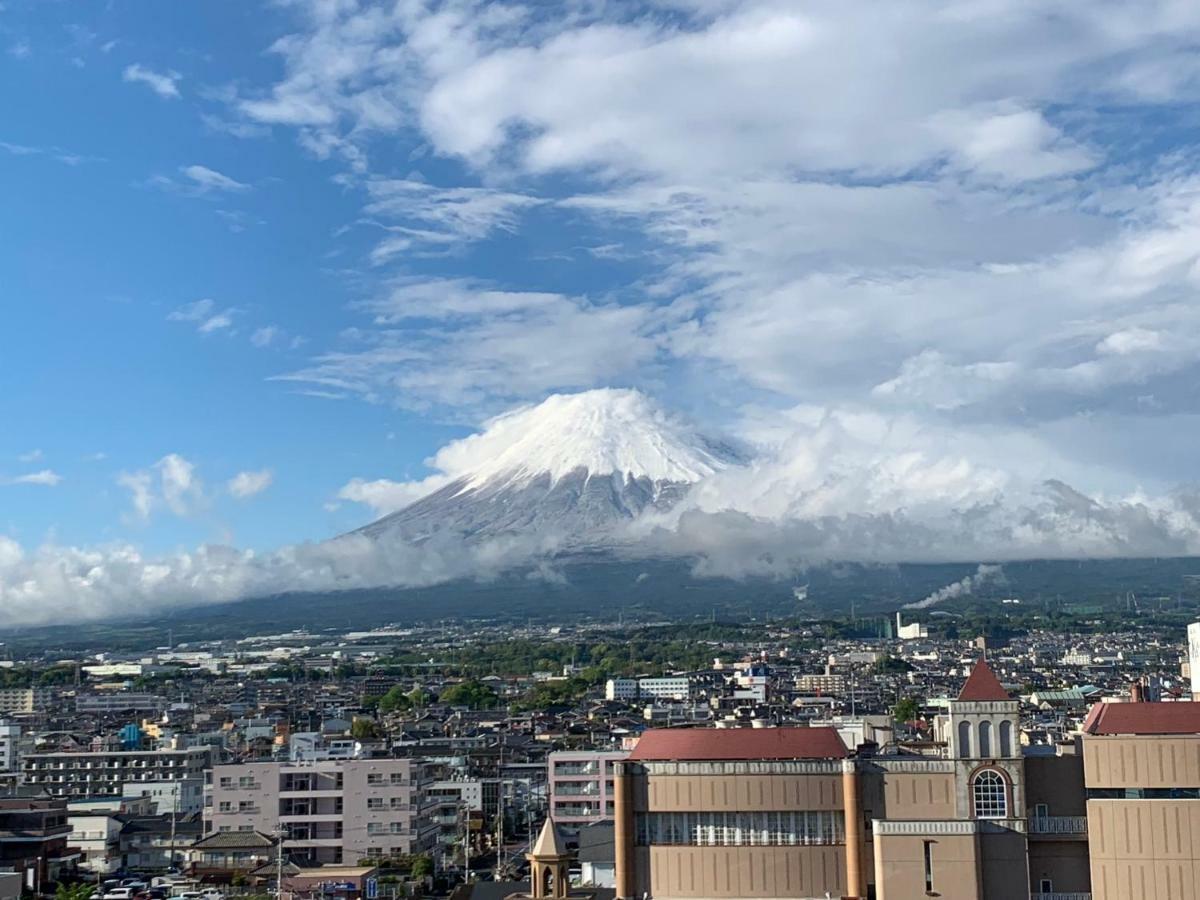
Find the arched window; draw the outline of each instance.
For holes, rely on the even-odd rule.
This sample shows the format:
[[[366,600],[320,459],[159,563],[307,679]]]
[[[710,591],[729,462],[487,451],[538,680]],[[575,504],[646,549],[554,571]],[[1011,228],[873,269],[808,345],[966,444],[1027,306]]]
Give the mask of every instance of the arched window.
[[[967,758],[971,756],[970,745],[970,724],[965,721],[961,721],[958,726],[958,755],[963,758]]]
[[[1006,758],[1013,756],[1012,727],[1011,722],[1007,720],[1003,720],[999,726],[999,752],[1001,757]]]
[[[987,758],[992,756],[992,727],[991,722],[986,720],[980,723],[979,730],[979,756],[983,758]]]
[[[990,819],[1007,817],[1007,785],[1003,776],[993,769],[984,769],[975,776],[972,783],[972,792],[975,818]]]

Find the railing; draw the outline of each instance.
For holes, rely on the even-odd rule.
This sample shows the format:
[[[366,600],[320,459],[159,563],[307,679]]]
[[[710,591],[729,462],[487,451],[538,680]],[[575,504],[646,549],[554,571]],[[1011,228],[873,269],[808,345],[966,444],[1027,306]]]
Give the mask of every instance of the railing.
[[[1050,835],[1057,834],[1086,834],[1088,830],[1086,816],[1042,816],[1028,818],[1029,833]]]
[[[1092,894],[1088,892],[1035,892],[1030,894],[1031,900],[1092,900]]]

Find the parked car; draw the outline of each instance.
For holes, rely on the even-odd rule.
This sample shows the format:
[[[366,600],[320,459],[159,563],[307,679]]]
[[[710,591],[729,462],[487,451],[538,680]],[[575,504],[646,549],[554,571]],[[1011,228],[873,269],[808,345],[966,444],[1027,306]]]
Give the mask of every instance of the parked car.
[[[137,892],[129,887],[114,887],[107,891],[102,896],[102,900],[132,900]]]

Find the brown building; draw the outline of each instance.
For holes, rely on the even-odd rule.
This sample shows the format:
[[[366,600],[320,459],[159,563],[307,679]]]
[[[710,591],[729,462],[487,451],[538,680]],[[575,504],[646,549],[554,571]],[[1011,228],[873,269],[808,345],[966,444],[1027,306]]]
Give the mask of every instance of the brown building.
[[[1192,702],[1096,704],[1085,723],[1082,742],[1093,900],[1115,900],[1138,897],[1190,900],[1200,897],[1200,703]]]
[[[627,761],[616,765],[615,842],[618,898],[806,898],[827,896],[895,900],[935,895],[950,900],[1082,900],[1090,890],[1083,760],[1071,749],[1026,758],[1019,742],[1018,705],[981,660],[936,726],[944,752],[933,756],[901,752],[852,756],[832,728],[648,731]],[[1117,893],[1107,897],[1158,896]]]

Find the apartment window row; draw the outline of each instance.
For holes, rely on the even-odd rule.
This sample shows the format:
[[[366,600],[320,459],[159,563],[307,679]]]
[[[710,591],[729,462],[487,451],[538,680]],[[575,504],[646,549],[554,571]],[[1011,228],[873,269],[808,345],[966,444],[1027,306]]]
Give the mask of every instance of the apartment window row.
[[[373,836],[387,834],[407,834],[415,830],[415,825],[404,822],[398,822],[384,823],[372,822],[367,824],[367,834]]]
[[[385,808],[395,811],[410,810],[416,806],[406,798],[393,797],[387,798],[385,807],[385,798],[377,797],[367,798],[367,809],[375,811],[385,810]]]
[[[1123,788],[1087,789],[1087,799],[1200,799],[1200,787],[1172,787],[1170,788]]]
[[[635,822],[637,842],[640,846],[663,845],[690,846],[785,846],[835,844],[844,843],[844,819],[842,811],[780,811],[776,812],[702,812],[650,813],[638,815]]]
[[[236,787],[239,789],[257,789],[261,786],[257,781],[254,776],[239,776],[236,781]],[[219,787],[223,789],[234,789],[234,778],[230,776],[221,776],[219,779]]]
[[[385,784],[389,784],[393,786],[402,786],[408,783],[405,773],[392,773],[385,779],[384,773],[368,773],[367,778],[367,784],[373,786],[381,786]]]

